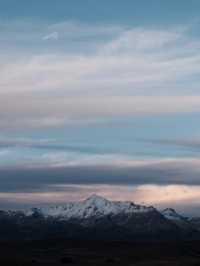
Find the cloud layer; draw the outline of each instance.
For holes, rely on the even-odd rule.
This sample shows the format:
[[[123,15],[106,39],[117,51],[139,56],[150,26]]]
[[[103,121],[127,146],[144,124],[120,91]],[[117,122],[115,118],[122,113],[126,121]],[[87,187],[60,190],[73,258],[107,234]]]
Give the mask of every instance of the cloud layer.
[[[0,199],[6,204],[22,203],[26,201],[30,203],[49,203],[52,197],[60,203],[68,199],[82,198],[94,191],[110,198],[131,199],[141,202],[163,205],[183,201],[184,205],[197,204],[200,182],[200,161],[198,157],[199,141],[199,129],[196,120],[200,110],[199,76],[200,72],[200,37],[194,34],[195,24],[169,27],[161,27],[149,26],[137,27],[121,24],[89,24],[72,21],[66,21],[55,23],[23,20],[19,21],[0,22],[0,128],[1,132],[0,141]],[[107,129],[102,130],[106,123]],[[124,126],[127,121],[128,127]]]
[[[171,29],[145,28],[114,25],[90,25],[72,22],[66,22],[50,25],[45,22],[41,25],[24,22],[19,22],[15,24],[2,24],[1,48],[7,51],[0,61],[0,101],[1,127],[59,127],[69,123],[84,123],[93,122],[106,117],[130,116],[152,114],[195,112],[199,112],[200,100],[198,90],[198,78],[200,66],[200,58],[198,53],[200,45],[199,39],[190,34],[191,27],[179,27]],[[13,51],[11,45],[14,40],[19,43]]]

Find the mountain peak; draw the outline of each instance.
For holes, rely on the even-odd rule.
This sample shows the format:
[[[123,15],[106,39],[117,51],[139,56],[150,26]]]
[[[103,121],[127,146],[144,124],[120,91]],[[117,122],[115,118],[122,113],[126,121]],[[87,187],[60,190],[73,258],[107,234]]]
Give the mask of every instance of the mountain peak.
[[[85,200],[85,202],[92,203],[98,203],[102,202],[103,203],[108,202],[110,201],[105,198],[96,194],[93,194]]]
[[[182,219],[183,217],[179,214],[172,208],[167,208],[163,210],[162,213],[166,218],[171,219]]]
[[[133,202],[129,202],[113,201],[107,199],[101,196],[93,194],[83,201],[75,202],[68,203],[63,206],[59,206],[45,207],[38,209],[38,212],[43,214],[46,217],[51,216],[55,217],[59,217],[66,220],[71,219],[88,219],[93,217],[98,218],[103,217],[109,215],[122,215],[126,214],[132,215],[138,213],[145,213],[153,211],[155,209],[152,207],[148,207],[134,204]]]
[[[171,214],[173,214],[178,213],[172,208],[167,208],[163,210],[163,212]]]

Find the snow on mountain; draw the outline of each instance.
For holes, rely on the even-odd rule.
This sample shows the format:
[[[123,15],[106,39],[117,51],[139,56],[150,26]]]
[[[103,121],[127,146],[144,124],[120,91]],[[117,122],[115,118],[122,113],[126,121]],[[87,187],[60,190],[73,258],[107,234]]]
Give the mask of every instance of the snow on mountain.
[[[164,209],[161,213],[165,216],[164,217],[170,220],[184,220],[185,218],[176,212],[174,209],[170,208],[168,208]]]
[[[68,203],[63,206],[56,206],[40,208],[35,209],[26,213],[26,215],[32,215],[36,211],[46,217],[55,217],[67,220],[72,218],[79,219],[87,219],[92,217],[99,218],[108,215],[126,214],[141,213],[146,213],[155,210],[153,207],[148,207],[140,205],[137,205],[132,202],[111,201],[97,195],[92,195],[92,196],[83,201],[77,202],[72,202]]]
[[[58,237],[92,239],[116,240],[148,239],[176,239],[180,237],[186,238],[195,236],[200,238],[200,233],[199,229],[185,218],[178,214],[172,209],[166,209],[162,212],[157,211],[154,207],[148,207],[135,204],[131,202],[112,201],[96,195],[95,194],[83,201],[66,203],[65,205],[38,208],[34,208],[28,211],[0,211],[0,227],[3,233],[7,235],[10,231],[13,233],[12,228],[18,228],[11,237],[17,237],[27,239],[33,238],[38,239],[46,237]]]

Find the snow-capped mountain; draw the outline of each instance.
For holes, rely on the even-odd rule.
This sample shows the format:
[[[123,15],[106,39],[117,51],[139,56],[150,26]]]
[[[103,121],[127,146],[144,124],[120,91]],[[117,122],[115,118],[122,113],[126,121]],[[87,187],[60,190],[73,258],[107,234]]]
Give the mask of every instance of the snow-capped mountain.
[[[161,212],[154,208],[135,204],[132,202],[111,201],[97,195],[93,195],[84,201],[67,203],[62,206],[58,206],[35,208],[28,211],[0,211],[0,239],[16,238],[28,239],[55,238],[73,238],[114,240],[158,239],[176,239],[182,237],[186,237],[196,235],[197,231],[194,227],[190,226],[190,222],[177,213],[172,209],[167,209]]]
[[[43,208],[37,208],[27,212],[26,215],[32,215],[35,211],[46,217],[54,217],[67,220],[72,218],[79,219],[86,219],[94,217],[97,218],[101,218],[108,215],[113,215],[111,216],[122,214],[146,213],[156,210],[152,207],[148,207],[140,205],[137,205],[132,202],[111,201],[97,195],[92,195],[92,196],[83,201],[79,202],[72,202],[68,203],[63,206],[55,206]]]

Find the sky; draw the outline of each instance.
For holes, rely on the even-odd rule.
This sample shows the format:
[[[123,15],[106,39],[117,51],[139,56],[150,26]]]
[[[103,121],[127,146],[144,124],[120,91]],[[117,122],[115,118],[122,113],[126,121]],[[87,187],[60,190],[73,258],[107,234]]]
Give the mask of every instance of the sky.
[[[200,87],[200,35],[199,31],[200,21],[199,16],[200,4],[199,0],[149,0],[129,0],[123,1],[107,0],[61,0],[57,1],[47,0],[0,0],[0,208],[26,208],[37,205],[63,204],[68,201],[81,200],[95,193],[114,200],[131,200],[140,204],[153,205],[159,209],[172,207],[184,214],[200,216]]]

